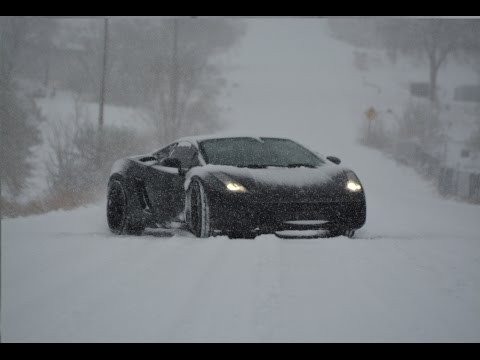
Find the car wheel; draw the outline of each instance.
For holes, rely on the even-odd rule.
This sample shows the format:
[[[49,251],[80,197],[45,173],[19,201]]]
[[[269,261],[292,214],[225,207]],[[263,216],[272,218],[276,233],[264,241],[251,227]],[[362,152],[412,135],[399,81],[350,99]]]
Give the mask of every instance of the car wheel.
[[[210,212],[207,195],[200,180],[193,180],[189,187],[187,194],[187,222],[189,230],[197,237],[202,238],[206,238],[212,235]]]
[[[144,229],[144,226],[142,222],[136,222],[133,220],[129,210],[129,204],[128,197],[123,184],[120,180],[114,180],[109,183],[109,187],[107,201],[107,222],[112,233],[117,234],[141,235]]]
[[[355,230],[349,229],[344,231],[344,235],[350,238],[353,238],[355,234]]]

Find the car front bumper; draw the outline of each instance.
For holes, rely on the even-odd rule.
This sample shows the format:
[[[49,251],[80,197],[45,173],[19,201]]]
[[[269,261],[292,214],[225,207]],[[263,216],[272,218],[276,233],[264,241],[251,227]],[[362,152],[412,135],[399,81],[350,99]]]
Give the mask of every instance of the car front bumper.
[[[222,232],[237,231],[256,231],[260,233],[271,233],[284,230],[297,230],[324,229],[328,230],[347,229],[355,230],[363,226],[366,220],[366,203],[363,195],[357,197],[356,201],[311,201],[307,202],[285,201],[259,201],[254,197],[243,194],[216,194],[209,195],[210,216],[213,228]]]

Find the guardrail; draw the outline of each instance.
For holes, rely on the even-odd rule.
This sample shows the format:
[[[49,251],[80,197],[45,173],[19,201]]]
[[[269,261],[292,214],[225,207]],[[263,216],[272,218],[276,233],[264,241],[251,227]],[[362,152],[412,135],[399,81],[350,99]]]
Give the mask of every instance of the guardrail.
[[[453,168],[445,165],[443,161],[427,153],[418,144],[401,144],[400,146],[396,146],[389,151],[395,160],[408,166],[412,167],[424,177],[435,185],[440,195],[447,197],[453,197],[468,202],[480,204],[480,172],[470,171]]]

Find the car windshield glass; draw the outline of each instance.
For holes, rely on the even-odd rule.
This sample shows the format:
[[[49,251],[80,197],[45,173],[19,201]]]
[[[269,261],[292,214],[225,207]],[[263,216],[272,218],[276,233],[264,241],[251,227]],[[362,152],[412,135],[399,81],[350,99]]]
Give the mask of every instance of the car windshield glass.
[[[292,167],[298,167],[302,166],[311,167],[317,167],[325,162],[313,153],[297,143],[288,139],[262,138],[246,138],[229,138],[205,140],[200,143],[201,150],[207,163],[219,165],[227,165],[243,167],[259,168],[269,166]]]

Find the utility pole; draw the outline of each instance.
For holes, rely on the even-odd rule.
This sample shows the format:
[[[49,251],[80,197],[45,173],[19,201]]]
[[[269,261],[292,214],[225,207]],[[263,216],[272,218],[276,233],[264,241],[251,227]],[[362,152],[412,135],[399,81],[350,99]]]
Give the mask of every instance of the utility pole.
[[[171,76],[170,78],[171,82],[170,86],[171,96],[171,125],[170,129],[175,129],[177,125],[178,109],[178,90],[179,86],[178,82],[179,78],[178,70],[178,27],[179,29],[178,19],[173,19],[173,38],[172,61]],[[172,133],[168,135],[173,135]]]
[[[108,44],[108,18],[105,18],[104,23],[104,35],[103,58],[101,84],[100,102],[99,111],[99,120],[98,124],[99,126],[99,130],[103,130],[104,118],[104,105],[105,101],[106,81],[107,56]]]
[[[2,286],[2,234],[1,227],[2,229],[1,220],[0,223],[0,343],[2,343],[2,338],[1,334],[2,324],[1,320],[2,308],[2,290],[1,292]],[[1,52],[3,51],[0,47],[0,85],[3,81],[3,62],[2,64],[3,58]],[[0,45],[4,41],[2,31],[0,31]],[[2,210],[1,197],[0,200],[0,219],[2,218],[2,213],[1,208]],[[4,172],[3,167],[0,167],[0,179]],[[2,131],[2,124],[0,121],[0,131]],[[0,91],[0,97],[2,92],[3,90],[3,85]],[[1,188],[1,180],[0,183],[0,194],[2,193]]]
[[[45,90],[48,90],[50,74],[50,70],[51,54],[52,49],[50,45],[47,45],[47,48],[46,53],[47,51],[45,67],[44,86]]]
[[[103,161],[104,133],[104,110],[106,94],[106,81],[107,65],[108,43],[108,18],[104,18],[104,33],[103,56],[102,64],[101,83],[101,87],[99,107],[98,131],[97,156],[96,158],[97,164],[100,168]]]

